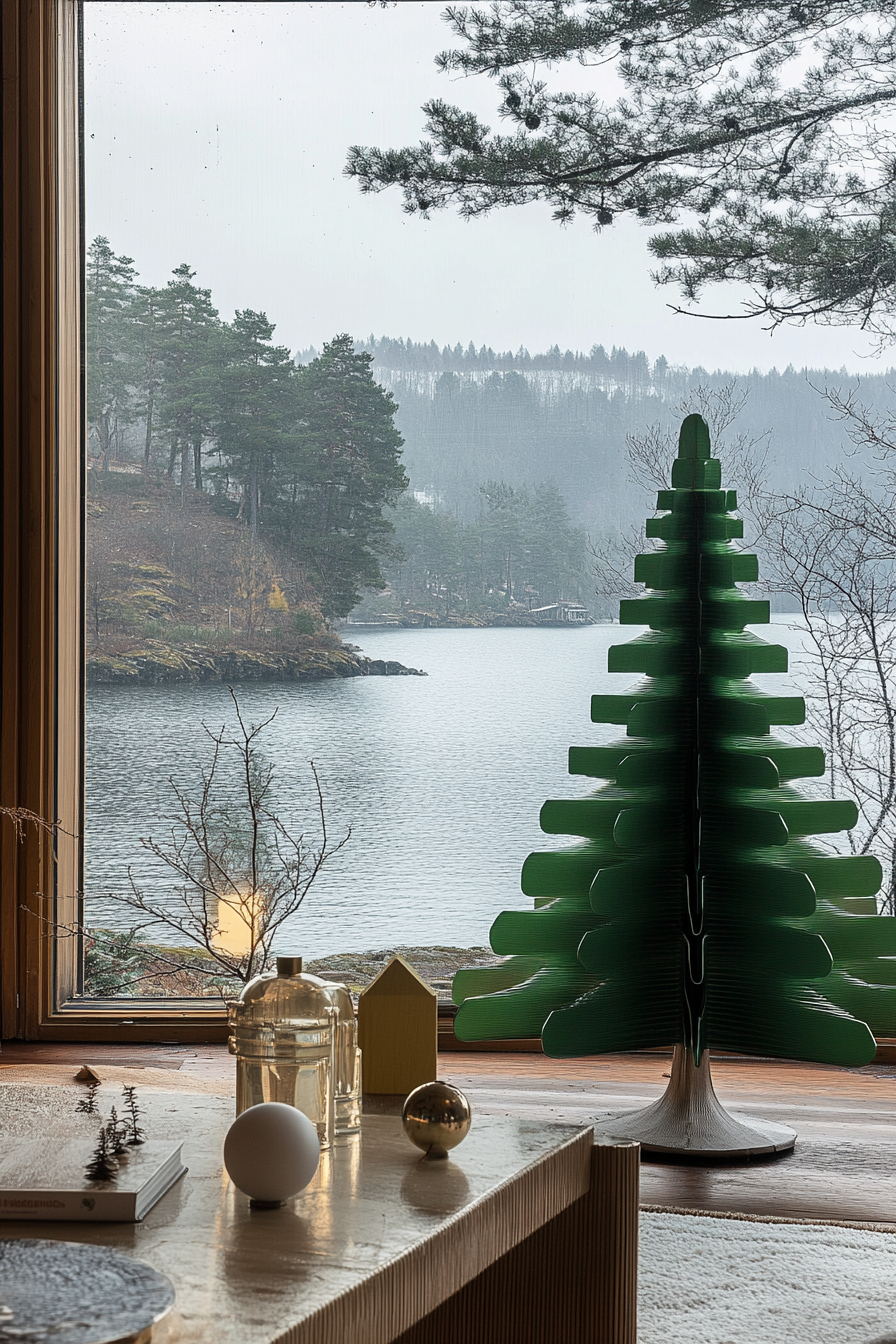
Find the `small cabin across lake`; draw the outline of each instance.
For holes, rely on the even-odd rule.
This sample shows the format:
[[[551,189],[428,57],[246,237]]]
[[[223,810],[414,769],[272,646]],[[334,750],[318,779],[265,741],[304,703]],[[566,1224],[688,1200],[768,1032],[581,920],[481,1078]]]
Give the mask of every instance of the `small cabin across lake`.
[[[589,622],[587,608],[581,604],[563,601],[537,608],[531,609],[530,614],[541,624],[585,624]]]

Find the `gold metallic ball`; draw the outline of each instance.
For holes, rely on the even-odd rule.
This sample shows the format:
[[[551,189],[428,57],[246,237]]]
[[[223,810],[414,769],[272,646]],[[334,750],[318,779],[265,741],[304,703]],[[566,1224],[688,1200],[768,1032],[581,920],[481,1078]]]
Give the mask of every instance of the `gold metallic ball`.
[[[405,1132],[412,1143],[424,1151],[426,1158],[443,1159],[448,1157],[448,1150],[458,1145],[469,1132],[471,1121],[471,1108],[466,1096],[457,1088],[441,1081],[436,1081],[417,1087],[407,1098],[402,1109],[402,1121]]]

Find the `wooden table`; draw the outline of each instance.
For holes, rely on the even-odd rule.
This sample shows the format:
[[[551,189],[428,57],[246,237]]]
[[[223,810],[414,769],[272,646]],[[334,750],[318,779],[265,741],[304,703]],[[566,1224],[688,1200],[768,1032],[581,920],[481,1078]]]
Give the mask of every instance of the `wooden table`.
[[[2,1235],[88,1241],[128,1250],[171,1278],[178,1294],[174,1313],[154,1331],[156,1344],[474,1344],[635,1344],[638,1146],[594,1145],[591,1129],[495,1116],[476,1116],[469,1136],[448,1162],[422,1162],[394,1116],[365,1116],[361,1138],[341,1141],[326,1155],[310,1188],[281,1210],[253,1212],[222,1172],[221,1150],[233,1103],[210,1096],[150,1094],[149,1120],[153,1136],[184,1135],[189,1174],[138,1225],[6,1222]]]

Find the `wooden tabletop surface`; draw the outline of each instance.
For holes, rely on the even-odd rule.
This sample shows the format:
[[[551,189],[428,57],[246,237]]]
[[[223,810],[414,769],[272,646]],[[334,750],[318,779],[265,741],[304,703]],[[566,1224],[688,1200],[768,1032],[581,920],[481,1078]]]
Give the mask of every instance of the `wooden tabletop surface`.
[[[160,1344],[268,1344],[287,1335],[292,1344],[387,1344],[589,1190],[594,1136],[589,1128],[544,1125],[540,1120],[479,1114],[463,1144],[446,1161],[427,1162],[407,1140],[397,1116],[365,1116],[360,1137],[336,1141],[307,1189],[280,1209],[255,1211],[226,1178],[221,1165],[223,1138],[233,1117],[232,1098],[158,1090],[155,1080],[141,1091],[147,1132],[157,1138],[183,1137],[188,1172],[138,1224],[8,1220],[3,1223],[3,1237],[56,1239],[127,1250],[170,1278],[177,1292],[176,1306],[152,1336]],[[76,1111],[76,1088],[9,1080],[5,1089],[0,1070],[0,1125],[9,1136],[78,1134],[92,1120]]]
[[[787,1061],[718,1056],[711,1061],[716,1090],[724,1105],[793,1126],[799,1136],[793,1155],[739,1167],[684,1166],[644,1162],[641,1175],[641,1197],[644,1204],[771,1216],[896,1224],[896,1066],[877,1064],[855,1069]],[[614,1110],[630,1109],[656,1099],[664,1088],[672,1056],[661,1052],[555,1060],[536,1054],[451,1053],[439,1058],[442,1076],[467,1091],[475,1111],[580,1125]],[[30,1063],[77,1065],[86,1062],[175,1069],[187,1077],[227,1080],[234,1068],[224,1046],[84,1046],[12,1043],[4,1045],[0,1065]]]

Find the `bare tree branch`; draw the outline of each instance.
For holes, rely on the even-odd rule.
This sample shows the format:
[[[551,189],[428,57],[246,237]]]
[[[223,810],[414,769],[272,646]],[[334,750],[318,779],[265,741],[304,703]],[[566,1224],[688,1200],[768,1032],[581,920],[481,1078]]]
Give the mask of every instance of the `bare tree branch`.
[[[851,852],[876,854],[887,873],[882,905],[888,913],[896,913],[896,581],[896,447],[892,414],[876,421],[860,401],[857,390],[825,390],[832,413],[843,420],[856,453],[864,458],[865,471],[852,474],[841,464],[813,488],[764,499],[764,544],[771,586],[797,599],[810,652],[801,670],[806,691],[807,721],[822,739],[827,758],[826,791],[831,797],[847,791],[859,806],[859,822],[846,838]]]
[[[234,690],[230,688],[236,720],[236,728],[205,729],[211,744],[211,755],[195,792],[169,780],[178,809],[167,840],[143,837],[140,845],[174,873],[178,881],[174,903],[146,894],[129,869],[130,891],[108,894],[106,898],[143,917],[141,928],[159,926],[172,930],[207,954],[190,969],[204,975],[245,982],[267,969],[273,959],[273,945],[278,932],[297,912],[324,864],[342,849],[351,837],[351,828],[334,844],[329,837],[322,785],[315,764],[311,762],[319,832],[315,842],[306,842],[303,832],[295,836],[270,804],[275,772],[260,753],[259,738],[275,719],[276,712],[259,724],[247,723]],[[224,759],[234,761],[237,786],[234,792]],[[172,968],[183,963],[172,957]]]
[[[719,386],[697,385],[674,409],[681,418],[695,411],[702,415],[709,427],[714,451],[724,462],[726,477],[737,489],[740,511],[748,516],[756,531],[761,534],[767,470],[768,432],[754,437],[732,431],[732,427],[746,405],[749,393],[739,388],[735,378]],[[605,600],[636,596],[642,589],[631,577],[636,554],[655,549],[656,543],[646,538],[643,528],[631,528],[628,532],[596,542],[589,541],[597,594]],[[627,435],[628,479],[649,493],[669,487],[671,466],[677,451],[677,434],[671,427],[656,422],[639,434]]]

